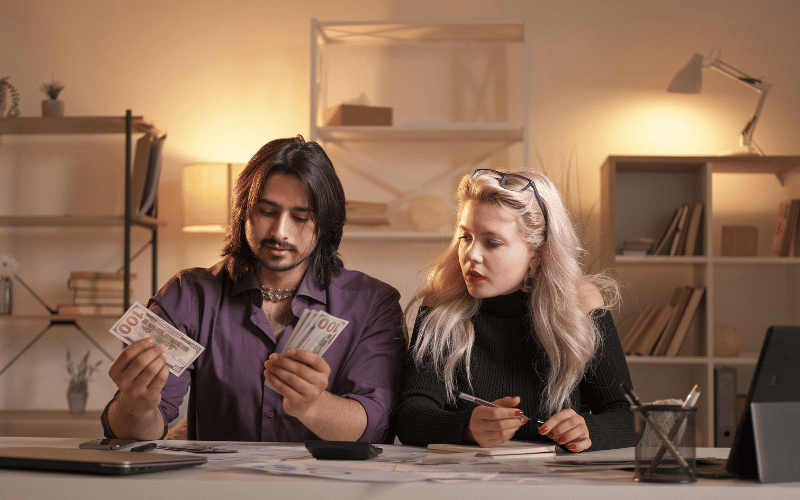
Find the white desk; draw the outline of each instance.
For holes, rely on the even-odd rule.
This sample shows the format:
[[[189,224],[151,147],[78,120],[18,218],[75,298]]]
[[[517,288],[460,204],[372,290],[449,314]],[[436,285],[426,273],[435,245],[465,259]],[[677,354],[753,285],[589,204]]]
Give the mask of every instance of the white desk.
[[[800,483],[771,485],[734,480],[700,480],[690,485],[664,485],[633,482],[633,473],[606,480],[582,480],[578,477],[544,479],[540,482],[519,484],[506,482],[481,482],[437,483],[428,481],[403,483],[380,483],[352,482],[314,478],[282,477],[240,468],[228,468],[210,463],[202,466],[176,471],[121,477],[0,469],[0,498],[7,500],[25,499],[126,500],[176,499],[205,500],[269,498],[275,500],[334,500],[338,499],[411,500],[433,499],[440,500],[504,500],[541,498],[550,500],[579,499],[647,500],[656,499],[674,500],[717,499],[731,500],[760,498],[775,499],[800,499]],[[16,438],[2,437],[0,446],[41,446],[76,447],[82,440],[69,438]],[[726,456],[727,449],[698,449],[698,457]]]

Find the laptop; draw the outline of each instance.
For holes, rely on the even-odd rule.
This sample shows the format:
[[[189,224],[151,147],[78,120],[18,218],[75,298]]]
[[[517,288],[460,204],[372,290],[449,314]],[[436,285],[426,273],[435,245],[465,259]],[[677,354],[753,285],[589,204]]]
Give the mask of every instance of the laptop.
[[[773,326],[768,329],[756,367],[747,398],[747,403],[734,440],[726,466],[728,471],[742,478],[757,479],[763,483],[800,482],[800,434],[796,431],[800,417],[800,326]]]
[[[131,475],[179,469],[207,463],[207,459],[201,456],[123,451],[116,451],[26,446],[24,447],[0,447],[0,468],[31,469],[52,471],[115,475]]]

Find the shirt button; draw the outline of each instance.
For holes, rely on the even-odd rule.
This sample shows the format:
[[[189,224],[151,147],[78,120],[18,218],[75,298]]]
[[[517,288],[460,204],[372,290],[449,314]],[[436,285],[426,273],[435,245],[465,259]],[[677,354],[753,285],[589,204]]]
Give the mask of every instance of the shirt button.
[[[269,411],[267,415],[269,419],[270,418],[273,418],[275,416],[274,411]]]

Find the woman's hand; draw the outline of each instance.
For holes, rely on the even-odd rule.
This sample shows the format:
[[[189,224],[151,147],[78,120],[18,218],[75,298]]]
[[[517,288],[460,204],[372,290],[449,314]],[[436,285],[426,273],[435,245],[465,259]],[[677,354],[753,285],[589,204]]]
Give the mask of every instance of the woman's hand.
[[[492,402],[502,408],[496,408],[484,406],[477,406],[472,412],[466,434],[468,439],[473,441],[482,447],[492,447],[497,446],[511,439],[519,428],[529,420],[522,418],[523,412],[515,408],[520,402],[520,397],[505,397]]]
[[[539,429],[540,435],[546,435],[560,445],[564,445],[569,451],[578,452],[587,449],[592,445],[588,429],[583,417],[581,416],[572,409],[566,409],[557,413],[548,419]]]

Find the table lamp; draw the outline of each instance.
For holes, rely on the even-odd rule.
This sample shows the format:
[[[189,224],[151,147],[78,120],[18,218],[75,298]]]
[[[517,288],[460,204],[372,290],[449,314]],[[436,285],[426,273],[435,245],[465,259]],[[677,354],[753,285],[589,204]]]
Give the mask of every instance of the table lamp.
[[[764,155],[760,148],[753,140],[754,130],[771,84],[759,78],[754,78],[723,62],[719,58],[720,52],[714,49],[707,59],[700,54],[695,53],[687,65],[682,68],[676,75],[668,88],[668,92],[685,93],[700,93],[702,86],[702,68],[710,68],[716,70],[758,92],[760,97],[753,116],[745,126],[741,133],[740,140],[740,145],[746,149],[745,154]]]
[[[183,227],[183,232],[202,232],[223,233],[228,231],[230,223],[233,189],[235,182],[245,165],[230,163],[199,163],[184,166],[182,174],[183,198],[184,202],[183,207],[184,216]]]

